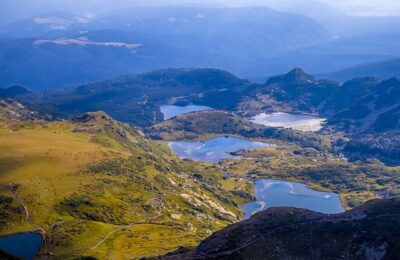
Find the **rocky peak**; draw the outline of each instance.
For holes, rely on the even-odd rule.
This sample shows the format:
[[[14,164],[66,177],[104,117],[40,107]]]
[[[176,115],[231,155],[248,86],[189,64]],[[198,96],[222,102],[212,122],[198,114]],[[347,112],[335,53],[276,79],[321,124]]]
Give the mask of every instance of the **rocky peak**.
[[[95,112],[88,112],[73,118],[72,121],[78,123],[94,123],[104,121],[111,122],[112,120],[112,119],[109,115],[102,111],[99,111]]]
[[[10,99],[0,99],[0,119],[9,120],[33,120],[38,119],[40,118],[37,112],[32,111],[30,110],[20,103],[14,100]]]
[[[312,84],[316,83],[316,81],[314,77],[306,73],[300,68],[295,68],[286,74],[279,76],[270,78],[267,83],[268,84],[275,84],[277,83],[287,85],[297,85]]]

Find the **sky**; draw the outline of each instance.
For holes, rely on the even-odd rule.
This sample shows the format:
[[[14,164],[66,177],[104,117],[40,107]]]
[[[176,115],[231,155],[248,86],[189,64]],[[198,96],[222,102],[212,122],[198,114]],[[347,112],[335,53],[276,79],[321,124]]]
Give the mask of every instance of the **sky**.
[[[197,0],[187,1],[183,0],[180,2],[209,2],[214,3],[218,2],[222,5],[236,5],[240,6],[255,5],[263,5],[275,7],[279,9],[284,9],[286,5],[286,7],[306,5],[314,2],[331,6],[350,15],[365,16],[387,16],[400,15],[400,0],[214,0],[210,0],[195,1]]]
[[[111,2],[113,3],[119,2],[123,5],[128,3],[145,5],[152,4],[156,5],[179,4],[186,4],[205,5],[203,4],[226,6],[240,6],[263,5],[280,9],[284,9],[285,6],[300,6],[315,2],[332,6],[348,14],[352,15],[375,16],[385,16],[400,15],[400,0],[142,0],[115,0]],[[112,0],[80,0],[79,2],[93,2],[100,3],[98,1],[109,2]],[[51,0],[54,1],[58,0]]]
[[[142,0],[115,0],[111,3],[119,2],[123,5],[128,3],[145,5],[152,4],[156,5],[179,4],[188,4],[203,5],[206,3],[210,5],[231,6],[240,6],[263,5],[280,9],[284,9],[285,6],[297,6],[306,5],[314,2],[318,2],[321,4],[326,4],[334,7],[348,14],[352,15],[375,16],[385,16],[400,15],[400,0]],[[98,3],[99,1],[108,2],[112,0],[80,0],[80,2],[94,2]]]
[[[345,11],[350,14],[357,15],[364,15],[372,16],[376,15],[383,16],[387,16],[400,15],[400,0],[343,0],[329,1],[323,0],[328,3],[329,3],[335,7],[339,8]]]
[[[350,15],[365,16],[400,16],[400,0],[0,0],[0,21],[11,20],[16,20],[29,17],[51,11],[66,11],[80,14],[89,12],[98,13],[103,13],[112,10],[135,6],[147,6],[186,5],[222,7],[243,6],[258,6],[262,5],[282,11],[287,11],[301,13],[307,13],[311,9],[315,12],[319,12],[319,9],[330,10],[328,9],[334,7],[337,12],[342,12]]]

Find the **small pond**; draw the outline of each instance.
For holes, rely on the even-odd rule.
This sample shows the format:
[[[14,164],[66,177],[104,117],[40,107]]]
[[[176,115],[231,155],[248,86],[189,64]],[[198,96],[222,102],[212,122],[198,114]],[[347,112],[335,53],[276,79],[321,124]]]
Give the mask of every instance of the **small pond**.
[[[256,201],[242,205],[242,208],[245,214],[244,219],[247,219],[256,213],[271,207],[292,207],[308,209],[317,212],[329,214],[332,214],[344,212],[344,209],[339,198],[339,194],[316,191],[309,188],[304,184],[286,181],[282,181],[266,179],[256,181],[254,186],[255,190]]]
[[[164,105],[160,107],[160,109],[164,116],[164,120],[167,120],[172,118],[176,116],[186,114],[192,112],[208,110],[212,110],[212,108],[205,106],[194,105],[182,106],[166,105]]]
[[[249,141],[248,140],[231,137],[219,137],[203,142],[199,142],[177,141],[169,142],[169,146],[182,158],[188,158],[197,161],[217,162],[223,159],[234,158],[236,157],[229,153],[241,150],[249,150],[259,148],[269,147],[273,145],[265,143]]]
[[[34,259],[36,255],[40,250],[42,238],[40,234],[36,233],[23,233],[2,237],[0,237],[0,249],[5,252],[14,256],[24,259],[29,260]]]
[[[274,113],[270,114],[262,113],[252,118],[251,121],[256,124],[272,127],[278,127],[289,128],[302,131],[318,131],[323,128],[323,124],[326,120],[317,116],[302,114],[292,114],[277,112],[279,113]]]

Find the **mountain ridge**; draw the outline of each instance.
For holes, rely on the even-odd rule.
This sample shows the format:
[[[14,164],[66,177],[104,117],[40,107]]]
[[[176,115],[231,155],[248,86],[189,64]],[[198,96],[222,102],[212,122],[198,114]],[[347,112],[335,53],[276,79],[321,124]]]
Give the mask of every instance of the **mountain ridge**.
[[[272,208],[257,214],[248,220],[231,226],[215,233],[199,245],[197,249],[186,254],[161,257],[160,259],[250,259],[256,258],[269,259],[287,259],[293,257],[297,259],[316,259],[327,258],[364,259],[375,257],[394,259],[399,256],[400,252],[396,244],[396,234],[399,228],[400,203],[398,199],[391,199],[387,200],[378,200],[369,202],[362,206],[342,214],[326,215],[305,210],[292,208]],[[320,237],[325,241],[321,243]]]

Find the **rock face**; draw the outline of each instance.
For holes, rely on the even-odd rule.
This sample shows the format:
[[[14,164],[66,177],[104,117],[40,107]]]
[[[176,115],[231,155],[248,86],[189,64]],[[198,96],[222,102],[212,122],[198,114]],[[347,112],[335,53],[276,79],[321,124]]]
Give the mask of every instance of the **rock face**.
[[[235,224],[215,233],[200,244],[198,248],[193,251],[183,255],[167,256],[166,259],[400,259],[400,247],[398,243],[398,235],[400,231],[400,199],[393,199],[372,201],[360,207],[346,213],[334,215],[325,215],[301,209],[287,208],[273,208],[255,215],[251,219]]]
[[[0,99],[0,119],[7,120],[32,120],[39,119],[39,116],[37,112],[31,111],[30,110],[20,103],[14,100],[10,99]]]

